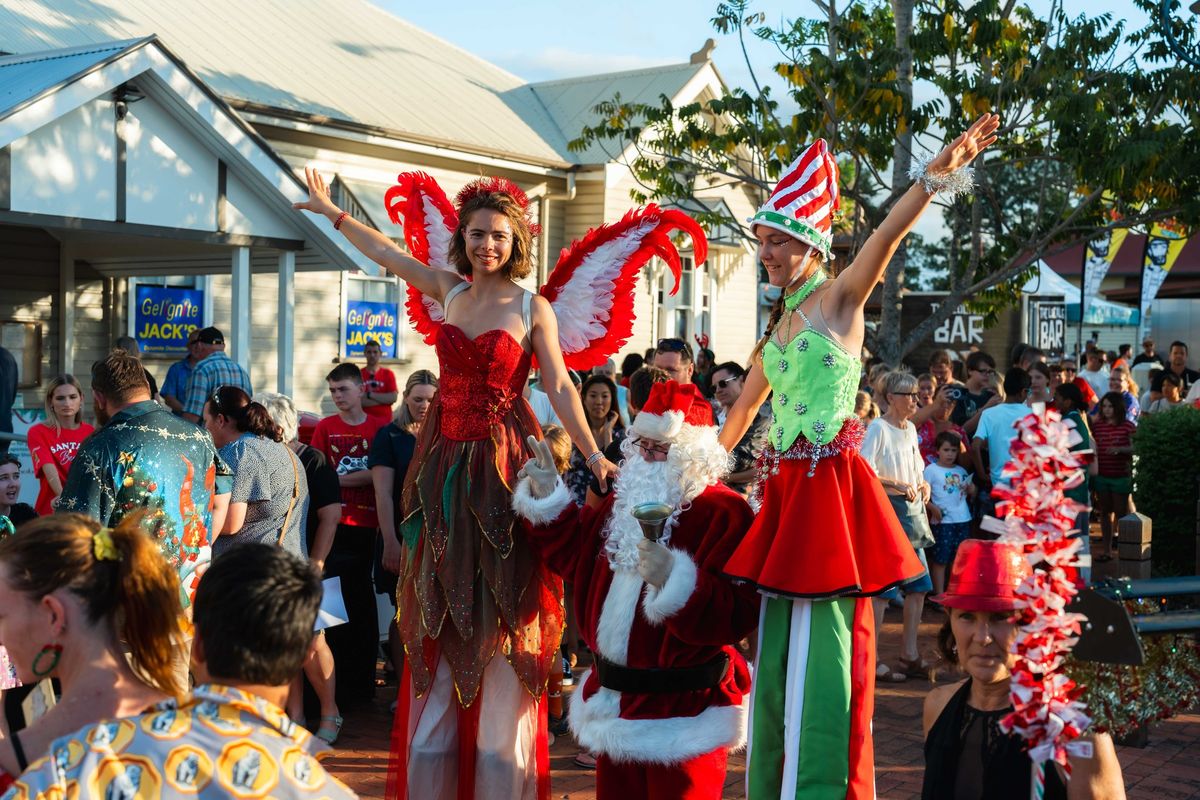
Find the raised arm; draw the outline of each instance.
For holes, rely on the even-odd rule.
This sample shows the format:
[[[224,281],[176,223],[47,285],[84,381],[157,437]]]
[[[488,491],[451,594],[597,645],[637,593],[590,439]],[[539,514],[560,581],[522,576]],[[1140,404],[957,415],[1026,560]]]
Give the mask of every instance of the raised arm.
[[[871,235],[849,267],[838,276],[831,288],[831,306],[826,307],[830,314],[842,315],[862,308],[874,287],[881,280],[884,270],[901,242],[930,203],[933,196],[917,181],[899,200],[881,224]],[[930,176],[942,176],[969,165],[980,152],[996,140],[996,132],[999,126],[999,116],[992,114],[984,114],[972,124],[970,128],[945,147],[928,165],[927,172]]]
[[[771,389],[761,367],[761,362],[755,362],[746,378],[742,394],[728,412],[725,423],[719,435],[720,444],[730,453],[745,434],[762,404],[766,399]]]
[[[399,246],[384,234],[346,215],[337,228],[361,253],[413,286],[426,296],[441,302],[447,292],[463,279],[450,272],[438,269],[432,269],[404,253]],[[310,195],[306,201],[293,204],[293,208],[324,216],[335,224],[343,212],[331,200],[327,186],[317,170],[305,167],[305,175]]]
[[[581,399],[570,379],[561,351],[557,321],[549,301],[539,295],[533,297],[532,313],[533,329],[531,333],[531,342],[541,370],[541,380],[543,391],[548,395],[551,405],[574,444],[586,457],[599,450],[584,415]],[[616,473],[616,466],[601,456],[598,462],[593,463],[592,470],[603,486],[606,476]]]

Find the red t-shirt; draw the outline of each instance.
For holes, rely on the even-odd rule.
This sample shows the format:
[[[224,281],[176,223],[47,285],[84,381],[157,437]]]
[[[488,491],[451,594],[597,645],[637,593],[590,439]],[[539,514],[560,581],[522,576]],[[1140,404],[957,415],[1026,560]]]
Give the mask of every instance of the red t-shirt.
[[[377,393],[387,393],[398,392],[398,385],[395,375],[390,369],[383,367],[377,368],[373,374],[366,367],[362,367],[361,372],[365,390],[371,391],[373,395]],[[390,422],[392,415],[392,404],[364,406],[364,410],[369,416],[382,418],[386,422]]]
[[[50,484],[43,471],[43,466],[51,463],[55,466],[61,485],[65,484],[69,468],[75,457],[81,442],[94,431],[94,427],[84,422],[74,430],[62,429],[56,432],[54,428],[44,423],[38,423],[28,430],[28,445],[34,470],[39,480],[40,490],[35,505],[36,512],[40,515],[47,515],[55,512],[51,504],[55,496]]]
[[[1077,377],[1073,379],[1072,383],[1079,388],[1085,402],[1089,408],[1097,402],[1098,398],[1095,391],[1087,380],[1081,377]]]
[[[388,420],[368,415],[365,421],[358,425],[349,425],[338,414],[320,420],[314,430],[310,445],[324,454],[328,463],[339,476],[356,472],[368,470],[368,458],[370,447],[378,430],[388,424]],[[369,483],[361,487],[341,487],[342,513],[340,522],[345,525],[375,528],[378,524],[373,485]]]

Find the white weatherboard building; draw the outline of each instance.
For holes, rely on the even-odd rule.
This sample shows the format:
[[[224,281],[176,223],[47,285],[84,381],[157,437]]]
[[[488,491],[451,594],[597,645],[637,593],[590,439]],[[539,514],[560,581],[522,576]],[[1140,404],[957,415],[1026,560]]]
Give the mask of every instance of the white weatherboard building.
[[[58,372],[76,372],[86,386],[90,364],[121,334],[172,334],[172,325],[215,324],[225,332],[231,355],[249,369],[256,389],[279,389],[295,396],[299,407],[328,413],[323,376],[345,353],[365,300],[396,305],[394,368],[402,381],[411,370],[436,367],[436,359],[403,319],[403,286],[367,262],[324,220],[292,211],[291,203],[304,196],[302,167],[315,166],[333,181],[338,201],[359,218],[399,240],[403,234],[387,220],[382,196],[398,172],[420,168],[436,177],[450,195],[479,174],[506,176],[528,191],[542,227],[537,278],[543,278],[563,246],[630,208],[633,179],[616,154],[597,146],[576,154],[566,146],[591,119],[594,105],[619,93],[623,100],[655,102],[664,94],[678,104],[715,96],[723,87],[705,49],[678,65],[530,84],[361,0],[281,4],[255,0],[214,0],[198,6],[155,0],[106,0],[63,8],[52,0],[31,0],[0,8],[0,151],[0,342],[19,356],[24,407],[39,408],[45,385]],[[753,250],[736,237],[717,233],[707,263],[698,267],[685,258],[685,279],[677,297],[666,296],[659,271],[649,270],[639,289],[636,324],[627,352],[641,352],[663,336],[709,334],[719,358],[745,359],[757,336],[757,277]],[[756,200],[739,188],[723,188],[711,194],[737,217],[750,217]],[[148,352],[144,360],[161,381],[177,354]]]

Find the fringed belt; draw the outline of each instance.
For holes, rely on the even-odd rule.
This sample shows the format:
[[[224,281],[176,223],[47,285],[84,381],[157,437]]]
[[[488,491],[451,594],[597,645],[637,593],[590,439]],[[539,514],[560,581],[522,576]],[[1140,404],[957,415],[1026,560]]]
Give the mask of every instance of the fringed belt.
[[[810,460],[808,476],[813,476],[820,461],[834,456],[848,449],[860,450],[865,434],[865,427],[860,419],[855,417],[846,419],[836,436],[827,443],[814,443],[800,435],[792,446],[782,453],[769,444],[763,449],[757,464],[757,479],[756,494],[761,493],[761,487],[766,480],[779,472],[779,464],[781,460]]]

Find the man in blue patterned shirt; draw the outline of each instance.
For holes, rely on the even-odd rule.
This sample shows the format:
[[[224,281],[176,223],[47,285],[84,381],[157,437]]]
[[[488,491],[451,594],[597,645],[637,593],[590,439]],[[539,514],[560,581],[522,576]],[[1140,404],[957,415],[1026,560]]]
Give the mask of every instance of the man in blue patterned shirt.
[[[223,524],[232,484],[231,472],[219,457],[209,432],[176,418],[164,407],[152,401],[140,362],[124,350],[115,350],[92,368],[92,390],[97,420],[102,426],[81,444],[56,507],[60,510],[83,513],[111,527],[131,512],[148,508],[147,527],[171,565],[179,571],[182,582],[209,558],[211,539]]]
[[[225,340],[222,332],[213,326],[198,331],[195,348],[198,361],[188,381],[181,417],[187,420],[201,425],[204,406],[219,387],[227,385],[241,388],[251,397],[253,393],[249,375],[243,367],[225,354]]]

